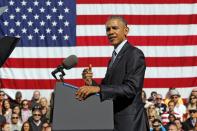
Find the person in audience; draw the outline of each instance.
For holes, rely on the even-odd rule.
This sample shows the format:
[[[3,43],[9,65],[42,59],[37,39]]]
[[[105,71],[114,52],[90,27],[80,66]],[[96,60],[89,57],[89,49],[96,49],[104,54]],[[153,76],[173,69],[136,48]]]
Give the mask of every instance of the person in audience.
[[[183,129],[183,125],[181,121],[181,120],[176,118],[174,122],[176,125],[178,129],[178,131],[185,131]]]
[[[175,123],[173,122],[177,119],[176,118],[174,114],[169,114],[168,119],[169,122],[165,125],[164,126],[167,131],[169,128],[170,124]]]
[[[5,94],[4,91],[0,90],[0,113],[2,116],[2,111],[3,105],[2,107],[3,103]]]
[[[158,119],[154,119],[156,120],[153,120],[152,124],[152,128],[150,128],[150,131],[166,131],[166,130],[162,125],[160,120]]]
[[[19,105],[15,105],[12,110],[12,113],[14,113],[18,114],[19,117],[18,120],[21,124],[22,123],[21,110]]]
[[[190,117],[184,122],[183,123],[183,127],[185,131],[192,130],[195,128],[195,124],[197,123],[197,119],[195,114],[197,113],[197,109],[189,109],[189,113]]]
[[[163,101],[162,96],[161,94],[157,94],[156,97],[155,105],[156,109],[157,112],[160,117],[162,113],[163,114],[165,111],[166,113],[167,106],[163,103],[162,99]]]
[[[154,103],[149,102],[147,99],[146,93],[143,89],[142,91],[142,100],[145,105],[144,104],[144,108],[146,108],[146,109],[152,104]]]
[[[19,115],[18,114],[13,112],[11,116],[11,124],[10,125],[11,131],[20,131],[22,126],[22,124],[19,120]]]
[[[2,112],[5,118],[6,118],[6,122],[11,123],[11,117],[12,111],[10,103],[11,102],[7,99],[6,98],[3,102],[3,106],[2,104],[3,107]]]
[[[163,126],[164,125],[166,125],[169,121],[168,116],[171,114],[175,115],[175,117],[180,119],[181,117],[181,115],[174,111],[175,104],[174,101],[170,101],[168,104],[168,111],[163,113],[161,116]]]
[[[22,99],[22,92],[21,91],[17,91],[15,95],[15,100],[17,105],[21,105]]]
[[[46,107],[41,107],[42,116],[42,120],[45,121],[49,122],[49,119],[47,117],[48,108],[45,106]]]
[[[0,113],[0,126],[1,128],[3,124],[6,123],[6,118],[2,115]],[[0,129],[0,131],[1,131],[1,130]]]
[[[53,117],[54,103],[54,91],[53,91],[50,96],[50,102],[48,110],[46,117],[48,118],[50,123],[52,123]]]
[[[42,131],[46,131],[46,128],[50,125],[48,124],[50,123],[46,122],[44,123],[43,123],[42,127]]]
[[[30,109],[29,108],[29,103],[27,99],[24,99],[21,104],[22,104],[21,107],[21,112],[22,122],[23,122],[27,121],[30,116],[32,116],[32,113]]]
[[[11,131],[10,126],[10,124],[6,122],[6,124],[5,122],[2,126],[2,131]]]
[[[41,107],[47,107],[48,109],[48,101],[46,97],[41,97],[40,99],[40,103]]]
[[[181,116],[181,121],[183,121],[183,117],[185,113],[186,115],[186,106],[183,104],[181,104],[177,101],[180,99],[182,99],[178,91],[176,90],[171,90],[170,94],[172,95],[170,97],[172,101],[174,101],[175,104],[174,111],[180,114]]]
[[[24,122],[22,126],[21,131],[32,131],[31,127],[30,129],[30,124],[27,120],[26,122]]]
[[[197,87],[195,87],[194,89],[193,87],[191,94],[189,95],[193,95],[197,97]]]
[[[197,97],[194,95],[190,95],[189,100],[187,107],[187,109],[197,109]]]
[[[149,102],[154,103],[155,103],[156,99],[157,92],[156,91],[152,91],[151,94],[151,95],[148,99]]]
[[[30,126],[32,130],[33,131],[42,131],[42,124],[46,122],[43,122],[41,119],[42,116],[41,109],[33,107],[35,108],[32,109],[33,113],[32,111],[32,118],[31,116],[28,120],[30,124]]]
[[[176,124],[172,123],[169,125],[169,127],[168,131],[178,131],[178,126],[177,128]]]
[[[40,103],[40,99],[41,95],[40,96],[40,91],[37,90],[33,92],[33,96],[31,102],[31,109],[36,105]]]
[[[156,114],[157,116],[156,112],[147,112],[149,124],[150,128],[152,128],[152,123],[156,118],[157,120]]]
[[[164,101],[165,104],[168,105],[168,102],[171,101],[171,96],[175,89],[176,92],[176,89],[171,87],[170,89],[169,87],[169,90],[166,95],[166,97]],[[182,99],[180,97],[178,100],[179,105],[180,104],[184,104]]]

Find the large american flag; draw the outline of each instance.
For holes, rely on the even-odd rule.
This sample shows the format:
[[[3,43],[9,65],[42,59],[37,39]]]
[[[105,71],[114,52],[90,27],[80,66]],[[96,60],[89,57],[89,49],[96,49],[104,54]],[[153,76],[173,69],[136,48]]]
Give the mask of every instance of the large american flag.
[[[135,46],[139,47],[144,53],[146,57],[147,68],[145,76],[144,89],[147,93],[154,91],[164,94],[172,87],[178,88],[181,93],[184,97],[188,96],[192,88],[197,87],[197,0],[76,0],[0,0],[0,6],[8,6],[8,8],[0,18],[0,36],[13,36],[20,37],[21,39],[14,51],[4,65],[0,70],[0,74],[2,86],[7,93],[13,96],[17,90],[23,91],[23,98],[31,98],[33,90],[40,90],[43,96],[48,96],[55,86],[55,81],[50,73],[61,63],[63,59],[73,54],[78,56],[79,60],[77,67],[70,70],[66,70],[65,82],[79,86],[83,85],[81,78],[81,71],[91,63],[93,67],[94,77],[98,82],[104,77],[106,70],[107,63],[111,55],[113,48],[109,43],[105,35],[105,23],[109,15],[122,15],[127,19],[130,29],[128,40]]]

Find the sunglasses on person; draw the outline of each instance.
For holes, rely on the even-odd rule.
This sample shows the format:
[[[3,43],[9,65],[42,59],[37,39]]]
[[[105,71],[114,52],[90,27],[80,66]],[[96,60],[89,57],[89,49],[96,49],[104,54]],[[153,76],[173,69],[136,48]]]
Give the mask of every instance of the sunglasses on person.
[[[156,98],[156,100],[162,100],[162,98]]]
[[[171,99],[177,99],[179,97],[177,96],[172,96]]]
[[[196,97],[191,97],[190,100],[196,99]]]
[[[18,119],[18,117],[12,117],[12,119]]]
[[[35,116],[41,116],[41,114],[32,114]]]
[[[23,103],[23,106],[28,105],[28,103]]]
[[[189,113],[196,113],[197,111],[197,110],[189,110]]]

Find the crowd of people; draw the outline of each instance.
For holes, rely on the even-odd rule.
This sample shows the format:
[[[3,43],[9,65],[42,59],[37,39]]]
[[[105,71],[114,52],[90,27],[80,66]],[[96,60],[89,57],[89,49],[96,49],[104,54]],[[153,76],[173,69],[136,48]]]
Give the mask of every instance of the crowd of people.
[[[190,98],[182,98],[178,90],[174,88],[170,88],[169,91],[165,97],[155,91],[151,92],[151,96],[148,98],[146,98],[146,94],[143,90],[142,97],[142,98],[145,104],[145,108],[146,108],[149,121],[150,129],[150,131],[197,131],[197,88],[193,88],[193,89],[189,97]]]
[[[182,98],[177,89],[173,88],[170,88],[166,96],[163,96],[155,91],[151,92],[151,96],[147,98],[145,90],[142,93],[142,98],[146,108],[149,121],[150,131],[197,131],[197,88],[193,89],[188,99]],[[31,100],[23,99],[22,96],[22,92],[18,91],[15,95],[14,99],[10,97],[4,91],[0,90],[0,124],[1,128],[0,130],[5,131],[52,131],[53,97],[53,92],[51,95],[51,99],[49,100],[46,98],[41,96],[40,92],[38,90],[34,91],[33,95]]]
[[[1,127],[0,131],[51,131],[52,129],[52,121],[53,101],[53,92],[51,95],[51,100],[49,101],[46,97],[42,97],[39,91],[37,90],[33,92],[33,95],[31,100],[23,99],[22,94],[20,91],[16,92],[15,97],[14,99],[4,92],[5,91],[0,90],[0,127]]]

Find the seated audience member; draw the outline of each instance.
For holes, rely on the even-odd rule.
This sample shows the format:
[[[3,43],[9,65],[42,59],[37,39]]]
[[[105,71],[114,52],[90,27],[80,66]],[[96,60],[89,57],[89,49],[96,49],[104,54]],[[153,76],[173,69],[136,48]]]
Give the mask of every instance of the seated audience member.
[[[176,124],[172,123],[169,125],[169,127],[168,131],[178,131],[178,126],[177,128]]]
[[[28,120],[31,115],[32,117],[32,113],[29,107],[29,103],[27,99],[24,99],[21,104],[22,104],[21,108],[21,112],[22,122],[24,122]]]
[[[143,89],[142,91],[142,100],[145,105],[144,104],[144,108],[146,108],[146,109],[152,104],[154,103],[149,102],[147,99],[146,93]]]
[[[19,105],[15,105],[12,110],[12,113],[14,113],[18,114],[19,117],[18,120],[21,124],[22,123],[21,110]]]
[[[31,127],[30,129],[30,124],[27,120],[26,122],[24,122],[22,126],[21,131],[32,131]]]
[[[194,87],[192,90],[191,94],[189,95],[193,95],[197,97],[197,87]]]
[[[17,105],[21,105],[22,99],[22,92],[21,91],[17,91],[15,95],[15,100]]]
[[[168,118],[170,114],[173,114],[175,117],[180,119],[181,117],[181,115],[174,111],[174,107],[175,107],[174,101],[170,101],[168,104],[168,111],[163,113],[161,116],[162,124],[165,125],[169,122],[169,119]]]
[[[166,95],[166,97],[164,101],[165,104],[168,105],[168,102],[171,101],[171,94],[172,96],[171,92],[172,93],[177,90],[174,88],[169,88],[169,90]],[[184,104],[182,99],[180,97],[178,100],[179,105],[180,104]]]
[[[178,129],[178,131],[184,131],[183,128],[182,122],[180,121],[181,120],[176,118],[174,122],[176,125]]]
[[[19,115],[15,113],[12,113],[11,118],[11,124],[10,125],[11,131],[20,131],[22,126],[22,122],[21,124],[19,120]]]
[[[197,97],[194,95],[190,95],[189,100],[187,107],[187,109],[197,109]]]
[[[197,116],[196,118],[197,109],[189,109],[189,113],[190,117],[184,122],[183,123],[183,127],[185,131],[193,130],[195,127],[196,122],[197,124]]]
[[[3,103],[5,94],[4,91],[0,90],[0,115],[2,115],[2,111],[3,105],[2,107]]]
[[[32,117],[30,117],[28,121],[29,121],[30,125],[30,128],[34,131],[42,131],[42,124],[44,123],[41,118],[42,116],[41,109],[37,108],[34,107],[32,110]]]
[[[10,124],[8,123],[4,123],[2,126],[2,131],[11,131]]]
[[[169,122],[165,125],[164,126],[167,131],[169,129],[169,125],[173,123],[175,123],[173,122],[177,119],[176,118],[174,114],[169,114],[168,119]]]
[[[157,94],[156,97],[155,105],[156,109],[157,112],[160,117],[162,113],[163,114],[165,111],[166,113],[167,106],[163,103],[162,99],[163,101],[162,96],[161,94]]]
[[[186,115],[186,106],[182,104],[181,104],[177,101],[180,99],[182,99],[178,91],[176,90],[171,90],[170,94],[172,95],[170,97],[172,101],[174,101],[175,104],[174,111],[180,114],[181,116],[181,121],[183,121],[183,117],[185,113]]]
[[[154,103],[155,104],[156,97],[157,93],[156,91],[152,91],[151,94],[151,95],[148,99],[148,101]]]
[[[6,118],[2,115],[0,115],[0,126],[1,128],[3,124],[6,123]]]
[[[156,113],[150,112],[146,115],[148,115],[148,119],[150,128],[152,128],[152,123],[156,118]]]
[[[150,131],[166,131],[166,130],[162,125],[160,120],[159,119],[155,119],[152,123],[152,128],[150,128]]]
[[[36,105],[40,103],[40,99],[41,95],[40,96],[40,91],[37,90],[33,92],[33,96],[31,100],[31,109]]]
[[[3,102],[3,106],[2,104],[3,107],[2,112],[5,118],[6,118],[6,122],[11,123],[11,117],[12,111],[10,103],[11,102],[7,99],[6,98]]]

